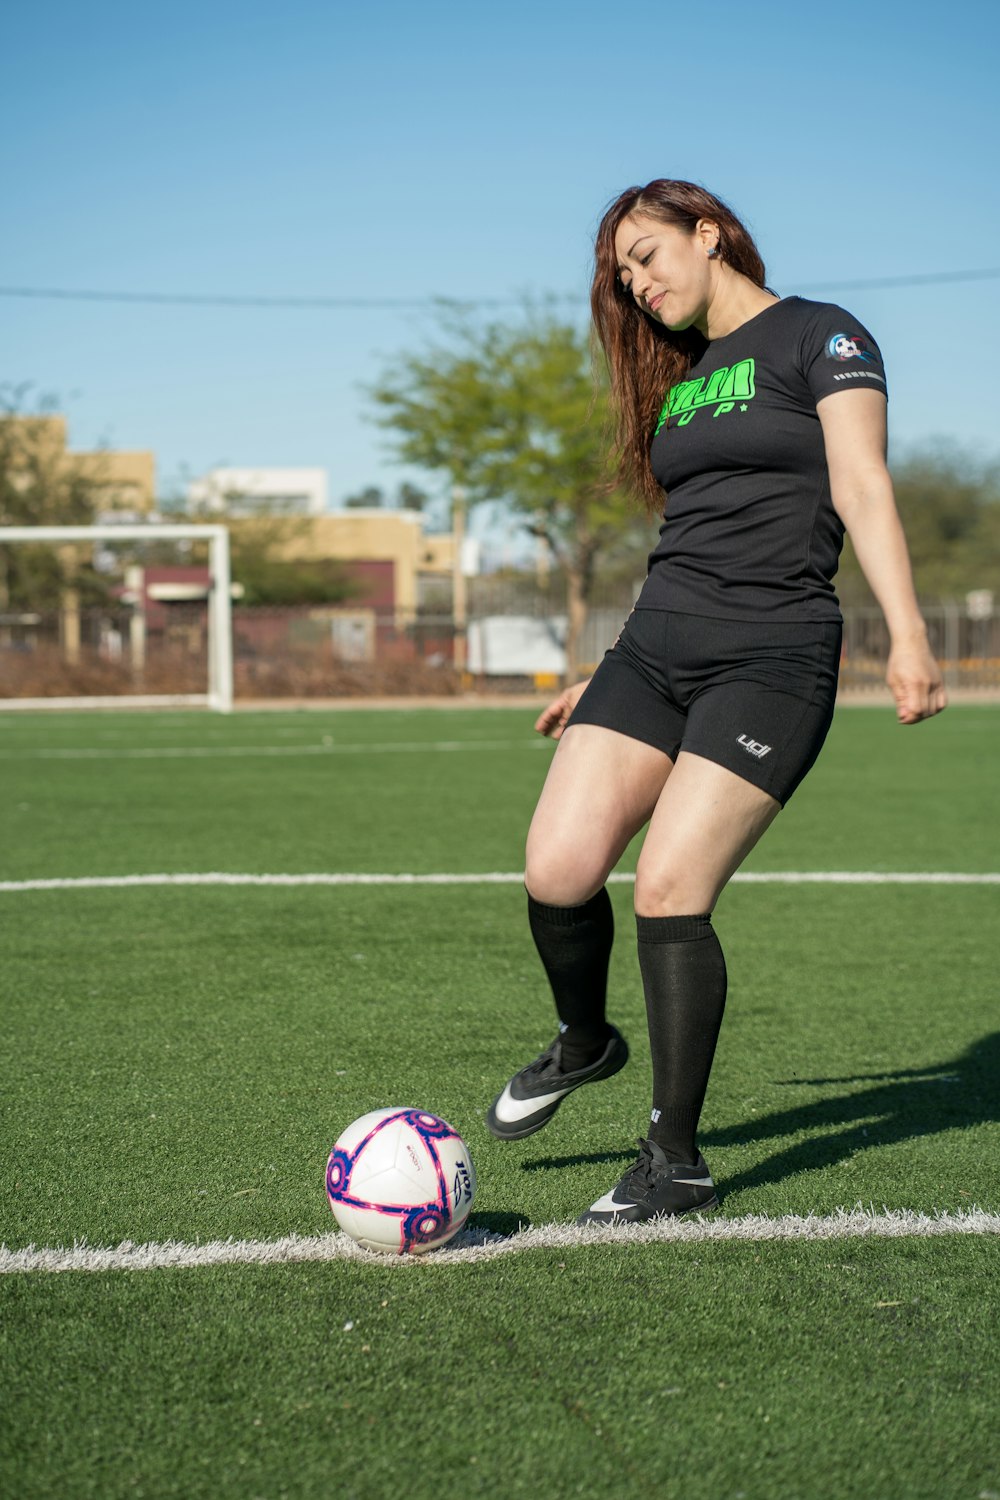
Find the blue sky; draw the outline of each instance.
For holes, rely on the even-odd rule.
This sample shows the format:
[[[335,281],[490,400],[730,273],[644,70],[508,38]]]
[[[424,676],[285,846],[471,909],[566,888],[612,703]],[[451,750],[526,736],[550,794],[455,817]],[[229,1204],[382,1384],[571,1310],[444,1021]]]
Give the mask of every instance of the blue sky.
[[[5,94],[0,103],[5,224],[0,243],[0,286],[144,292],[478,299],[545,291],[576,298],[584,318],[593,232],[605,204],[625,186],[657,176],[691,177],[727,199],[754,229],[774,288],[845,304],[876,335],[889,366],[891,436],[896,451],[944,437],[983,457],[1000,457],[1000,424],[993,368],[1000,323],[1000,279],[852,291],[853,280],[999,268],[996,81],[1000,9],[992,0],[940,6],[898,0],[657,6],[538,3],[401,5],[178,3],[157,7],[97,3],[18,8],[5,20]],[[303,310],[129,305],[0,297],[0,379],[60,395],[75,445],[154,449],[163,493],[213,464],[326,466],[333,502],[369,482],[394,487],[399,478],[360,386],[434,333],[432,309]]]

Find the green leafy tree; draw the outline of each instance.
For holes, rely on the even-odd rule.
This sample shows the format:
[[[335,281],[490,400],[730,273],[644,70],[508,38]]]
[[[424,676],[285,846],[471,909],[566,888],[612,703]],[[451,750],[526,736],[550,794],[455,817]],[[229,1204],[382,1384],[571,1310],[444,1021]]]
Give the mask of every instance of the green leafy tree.
[[[99,460],[88,454],[85,460],[66,451],[64,423],[54,397],[40,396],[32,409],[26,409],[30,385],[0,385],[0,526],[88,525],[95,521],[107,480]],[[22,544],[0,547],[0,609],[34,610],[56,609],[68,586],[75,588],[84,603],[96,603],[106,598],[106,583],[77,548]]]
[[[518,322],[479,324],[458,312],[443,312],[443,339],[425,351],[401,355],[370,390],[379,423],[389,434],[398,461],[442,475],[465,491],[470,503],[505,500],[529,532],[546,540],[567,583],[567,676],[576,676],[579,644],[598,565],[649,528],[625,495],[609,486],[605,432],[606,392],[594,377],[586,332],[555,317],[550,310],[527,307]]]
[[[370,485],[344,497],[344,508],[395,509],[422,512],[427,504],[429,497],[422,489],[405,480],[398,487],[393,501],[380,486]]]
[[[369,485],[362,489],[345,497],[344,502],[345,508],[352,509],[360,508],[377,509],[385,507],[386,503],[386,497],[384,492],[379,486]]]
[[[408,481],[404,481],[399,486],[397,492],[397,503],[400,509],[422,513],[427,505],[429,498],[426,492]]]
[[[283,554],[309,531],[309,519],[304,517],[259,516],[229,521],[232,577],[244,588],[240,603],[247,605],[340,604],[356,596],[357,586],[342,563],[328,558],[290,558]]]
[[[229,529],[231,574],[234,583],[243,588],[238,601],[241,606],[268,605],[340,604],[357,596],[357,584],[343,564],[335,559],[300,555],[307,551],[312,519],[307,516],[282,514],[230,515],[225,509],[207,519],[203,514],[186,518],[194,524],[222,521]],[[194,539],[187,559],[191,564],[204,566],[208,559],[207,545]],[[144,543],[147,561],[176,562],[176,555],[165,551],[160,557],[155,549]],[[239,510],[239,495],[223,497]],[[186,519],[180,512],[171,519]]]
[[[222,509],[207,516],[202,513],[187,517],[179,508],[172,511],[171,520],[188,520],[193,524],[225,523],[229,531],[232,581],[243,589],[238,602],[243,606],[268,605],[340,604],[357,596],[358,586],[346,567],[335,559],[308,556],[312,517],[285,511],[245,514],[245,496],[235,489],[222,495]],[[189,544],[188,563],[204,566],[208,559],[207,544],[194,540]],[[175,553],[143,543],[146,560],[167,563],[177,560]]]
[[[961,599],[971,590],[988,589],[1000,595],[1000,471],[996,466],[979,462],[949,444],[914,452],[892,466],[895,493],[908,542],[918,596],[925,600]],[[848,540],[837,582],[839,595],[846,605],[873,602]]]

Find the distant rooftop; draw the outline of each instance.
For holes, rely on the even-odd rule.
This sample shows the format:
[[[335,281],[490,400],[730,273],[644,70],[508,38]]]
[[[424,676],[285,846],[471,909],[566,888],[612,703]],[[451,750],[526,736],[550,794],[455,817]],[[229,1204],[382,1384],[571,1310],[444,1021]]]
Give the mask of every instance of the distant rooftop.
[[[192,513],[223,514],[238,518],[259,515],[324,515],[328,508],[328,484],[326,470],[321,468],[227,468],[214,469],[188,485],[187,498]]]

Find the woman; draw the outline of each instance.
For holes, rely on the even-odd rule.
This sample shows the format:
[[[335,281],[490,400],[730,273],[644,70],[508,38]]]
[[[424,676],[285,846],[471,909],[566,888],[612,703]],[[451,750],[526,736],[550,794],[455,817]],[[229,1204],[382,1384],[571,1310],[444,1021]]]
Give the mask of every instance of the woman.
[[[580,1221],[632,1221],[713,1209],[719,1200],[695,1136],[726,998],[726,967],[710,916],[722,890],[815,761],[832,719],[843,625],[832,584],[845,528],[890,629],[888,678],[901,724],[914,724],[946,706],[940,672],[929,650],[886,463],[886,386],[878,344],[854,317],[835,305],[777,296],[766,287],[763,263],[747,230],[719,198],[686,181],[657,180],[625,192],[607,210],[597,235],[591,309],[610,372],[621,479],[659,509],[666,491],[663,527],[636,607],[590,682],[568,689],[545,710],[535,727],[560,740],[528,836],[526,874],[531,930],[554,994],[560,1025],[554,1044],[510,1080],[489,1111],[488,1126],[501,1139],[520,1139],[543,1127],[570,1091],[616,1074],[628,1058],[626,1041],[604,1016],[613,922],[605,881],[635,833],[649,823],[636,874],[635,907],[653,1067],[652,1120],[637,1161]]]

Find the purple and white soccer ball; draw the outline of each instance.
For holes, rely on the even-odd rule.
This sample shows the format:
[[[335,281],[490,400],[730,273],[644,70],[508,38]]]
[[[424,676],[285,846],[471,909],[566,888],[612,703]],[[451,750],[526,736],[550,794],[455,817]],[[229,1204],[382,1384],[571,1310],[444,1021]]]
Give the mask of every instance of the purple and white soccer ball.
[[[329,1156],[326,1174],[327,1197],[339,1227],[366,1249],[389,1254],[424,1253],[445,1245],[463,1226],[471,1209],[475,1188],[475,1172],[467,1144],[445,1120],[417,1109],[378,1109],[357,1119],[341,1134]]]

